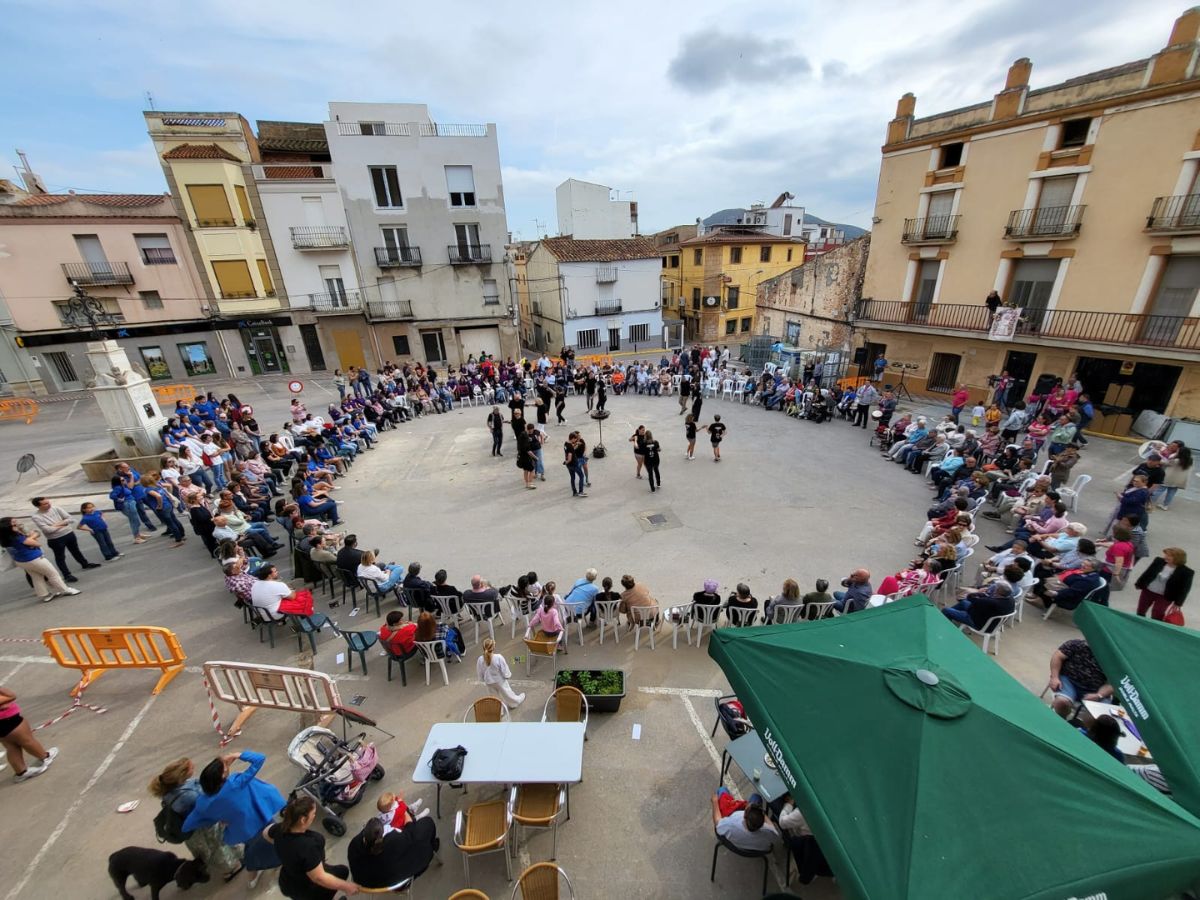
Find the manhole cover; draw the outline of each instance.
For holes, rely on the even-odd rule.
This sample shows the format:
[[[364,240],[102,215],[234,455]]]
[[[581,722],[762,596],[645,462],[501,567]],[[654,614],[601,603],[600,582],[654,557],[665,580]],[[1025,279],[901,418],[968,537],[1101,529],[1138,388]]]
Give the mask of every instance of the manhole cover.
[[[666,524],[668,520],[666,515],[660,513],[658,514],[653,514],[648,516],[647,519],[649,523],[656,526]]]
[[[681,523],[676,515],[669,511],[642,511],[634,514],[635,520],[644,532],[649,532],[681,527]]]

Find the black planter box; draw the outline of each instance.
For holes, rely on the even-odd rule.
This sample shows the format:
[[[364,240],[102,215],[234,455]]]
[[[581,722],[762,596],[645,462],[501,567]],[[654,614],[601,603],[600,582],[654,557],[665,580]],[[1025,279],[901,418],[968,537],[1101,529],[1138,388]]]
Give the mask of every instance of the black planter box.
[[[617,694],[583,694],[591,712],[617,712],[626,694],[626,677],[623,670],[596,669],[585,670],[569,669],[561,669],[558,674],[559,678],[565,674],[581,672],[593,675],[608,671],[617,671],[621,677],[621,691]],[[560,685],[556,677],[556,686]]]

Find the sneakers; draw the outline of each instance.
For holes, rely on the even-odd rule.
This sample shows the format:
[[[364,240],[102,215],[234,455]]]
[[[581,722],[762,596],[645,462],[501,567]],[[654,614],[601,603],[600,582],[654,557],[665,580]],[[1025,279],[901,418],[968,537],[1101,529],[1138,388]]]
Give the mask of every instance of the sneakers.
[[[47,751],[47,755],[43,760],[41,765],[28,767],[24,772],[18,774],[14,774],[13,780],[18,783],[30,780],[44,773],[54,761],[59,753],[58,748],[52,747]]]
[[[47,752],[47,757],[43,760],[42,769],[48,768],[55,760],[59,752],[58,747],[50,747]]]

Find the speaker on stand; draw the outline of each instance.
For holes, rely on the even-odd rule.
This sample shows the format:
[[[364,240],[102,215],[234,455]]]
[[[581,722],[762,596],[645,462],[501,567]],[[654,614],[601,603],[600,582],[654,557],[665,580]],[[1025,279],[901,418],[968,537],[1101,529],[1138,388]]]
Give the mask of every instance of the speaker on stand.
[[[894,390],[897,398],[913,402],[913,397],[905,385],[905,377],[908,370],[912,370],[918,368],[916,364],[896,362],[891,364],[891,367],[900,370],[900,379]]]

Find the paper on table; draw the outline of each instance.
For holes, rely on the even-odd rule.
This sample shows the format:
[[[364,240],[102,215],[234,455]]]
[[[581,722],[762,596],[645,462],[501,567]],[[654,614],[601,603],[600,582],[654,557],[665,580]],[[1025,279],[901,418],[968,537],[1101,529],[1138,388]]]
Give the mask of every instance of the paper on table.
[[[640,740],[641,734],[641,725],[638,723],[634,723],[632,727],[632,740]]]

